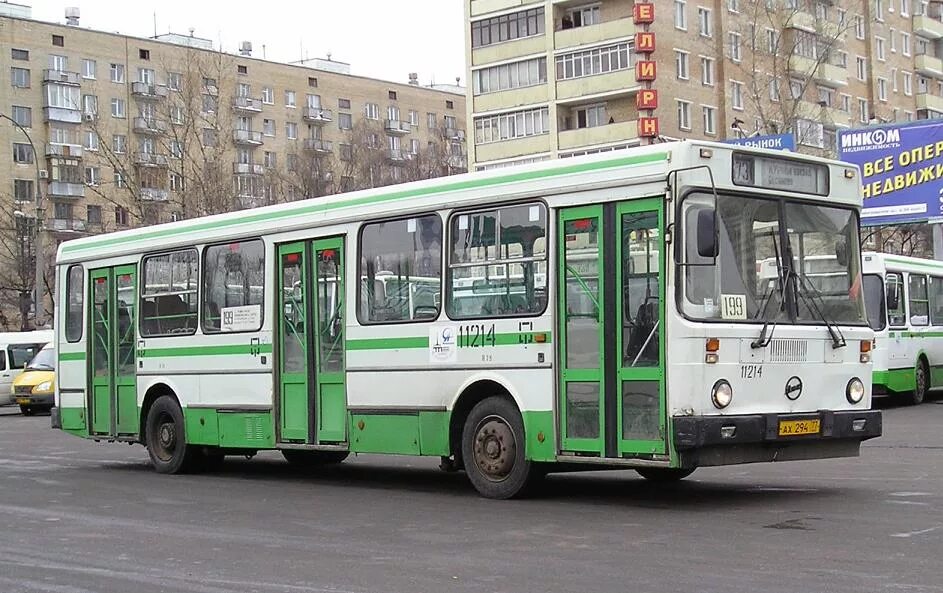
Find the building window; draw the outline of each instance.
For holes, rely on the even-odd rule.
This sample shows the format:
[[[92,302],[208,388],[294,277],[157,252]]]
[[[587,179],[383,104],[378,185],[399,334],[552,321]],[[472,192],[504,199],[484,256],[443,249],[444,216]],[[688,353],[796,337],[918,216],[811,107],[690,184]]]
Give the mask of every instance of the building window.
[[[343,143],[339,145],[339,158],[343,161],[348,161],[352,160],[352,145],[350,144]]]
[[[596,127],[608,124],[608,117],[606,109],[606,104],[599,104],[580,108],[575,110],[576,119],[575,123],[577,129]]]
[[[55,202],[53,205],[53,218],[61,220],[73,220],[73,204],[60,202]]]
[[[417,127],[419,126],[419,115],[418,111],[413,110],[409,110],[408,114],[410,126]]]
[[[713,58],[703,57],[702,55],[701,60],[702,84],[706,86],[713,86],[715,77],[714,72],[715,63]]]
[[[97,63],[95,60],[87,59],[82,59],[82,77],[86,79],[95,79],[97,74]]]
[[[16,123],[25,128],[30,128],[32,124],[32,119],[31,108],[23,106],[18,106],[14,105],[12,108],[12,118]]]
[[[13,157],[14,163],[23,164],[32,164],[34,157],[32,147],[30,144],[22,143],[13,143]]]
[[[477,48],[525,37],[543,34],[545,27],[545,17],[544,8],[542,7],[475,21],[471,23],[472,48]]]
[[[262,87],[262,102],[266,104],[274,104],[274,90],[270,87]]]
[[[179,174],[175,173],[171,173],[169,177],[169,189],[172,191],[179,192],[184,190],[184,178]]]
[[[237,74],[242,75],[247,75],[248,73],[248,67],[244,65],[237,65]]]
[[[127,152],[127,136],[119,134],[114,134],[112,140],[112,152],[118,154],[122,154]]]
[[[628,69],[634,66],[634,53],[630,48],[629,43],[624,42],[604,47],[556,56],[556,74],[557,80],[564,80]]]
[[[182,74],[178,72],[168,72],[167,81],[168,79],[168,87],[170,90],[179,91],[182,85]]]
[[[517,88],[522,88],[547,83],[547,61],[546,56],[532,59],[475,70],[472,74],[473,92],[477,95]]]
[[[266,168],[274,168],[276,165],[276,153],[271,151],[264,151],[263,156],[263,163]]]
[[[111,99],[111,113],[112,117],[119,118],[126,118],[126,105],[124,99],[116,98]]]
[[[142,60],[150,60],[150,50],[144,49],[139,49],[139,58]]]
[[[840,98],[840,110],[846,113],[851,113],[851,96],[846,94],[842,94]]]
[[[778,46],[778,36],[775,30],[771,29],[765,29],[766,34],[767,46],[767,52],[771,55],[776,55]]]
[[[859,81],[865,81],[867,75],[866,62],[864,57],[858,56],[856,58],[856,69],[857,77]]]
[[[360,274],[364,281],[359,284],[358,320],[363,324],[390,323],[438,319],[441,304],[442,236],[442,220],[436,213],[411,218],[368,224],[362,228],[359,242]]]
[[[96,186],[100,185],[101,180],[100,169],[99,167],[90,166],[86,166],[84,170],[85,176],[85,184],[89,186]]]
[[[296,95],[295,91],[291,90],[285,90],[285,106],[292,108],[296,107]]]
[[[742,61],[741,37],[741,33],[731,32],[729,35],[729,48],[731,61],[738,62]]]
[[[338,125],[339,129],[344,130],[348,130],[352,129],[352,115],[349,113],[338,113]]]
[[[674,27],[680,30],[687,30],[686,11],[686,4],[685,0],[675,0],[674,5]]]
[[[685,80],[689,80],[689,53],[681,50],[675,50],[676,64],[676,75],[678,79]]]
[[[878,97],[880,101],[885,102],[887,101],[887,80],[883,78],[878,78]]]
[[[900,0],[900,11],[899,13],[901,17],[909,17],[909,5],[912,0]]]
[[[865,40],[865,24],[864,19],[862,15],[855,15],[854,25],[856,38],[859,40]]]
[[[318,86],[318,79],[315,77],[309,77],[308,80],[308,86],[311,88],[317,88]]]
[[[30,88],[31,80],[29,69],[13,67],[11,69],[11,86],[17,88]]]
[[[477,118],[475,120],[476,144],[482,144],[549,133],[549,111],[548,106],[536,109],[524,110]]]
[[[790,96],[794,99],[799,99],[803,96],[804,92],[804,87],[802,82],[798,80],[791,79],[789,83]]]
[[[712,37],[712,10],[698,6],[698,23],[699,35],[703,37]]]
[[[593,5],[575,8],[567,10],[562,20],[562,28],[564,29],[594,25],[601,23],[600,12],[600,5]]]
[[[375,120],[379,120],[379,106],[374,103],[366,103],[364,106],[364,114],[367,119]]]
[[[397,99],[397,95],[396,91],[390,90],[388,92],[388,98],[391,100],[395,100]]]
[[[29,52],[28,50],[12,48],[11,51],[11,56],[13,60],[25,61],[29,61]]]
[[[199,257],[196,249],[187,249],[154,256],[145,257],[142,262],[141,299],[140,305],[141,317],[141,336],[148,337],[171,335],[191,335],[196,332],[197,324],[199,268]]]
[[[119,226],[126,226],[129,224],[130,214],[128,210],[119,206],[115,206],[115,223]],[[116,173],[116,184],[120,184],[119,187],[124,187],[124,183],[119,173]]]
[[[867,100],[862,98],[858,98],[858,102],[859,120],[860,123],[868,123],[869,119],[869,112]]]
[[[451,100],[447,100],[446,99],[445,104],[446,109],[450,109],[448,110],[454,109],[454,102]]]
[[[735,81],[731,81],[731,107],[736,110],[743,110],[743,83]]]
[[[351,101],[348,99],[343,98],[339,98],[338,101],[338,108],[341,109],[350,109],[351,107]]]
[[[263,119],[262,130],[263,135],[271,137],[275,137],[275,120],[271,119]]]
[[[14,201],[20,203],[32,202],[34,198],[33,186],[34,182],[32,180],[14,179]]]
[[[686,101],[677,101],[678,107],[678,124],[680,129],[685,130],[690,130],[691,126],[690,111],[691,103]]]
[[[880,61],[886,61],[886,54],[885,39],[878,37],[875,38],[875,43],[877,58]]]
[[[450,220],[450,251],[449,255],[447,313],[451,319],[467,319],[533,315],[543,313],[547,300],[544,283],[538,280],[538,271],[546,269],[547,247],[546,243],[547,223],[546,207],[540,202],[482,211],[455,213]]]
[[[912,87],[912,73],[908,72],[901,72],[903,91],[905,95],[910,96],[912,95],[913,88]]]
[[[716,134],[716,110],[714,107],[702,106],[703,119],[704,133],[710,135]]]
[[[731,12],[738,13],[740,9],[739,6],[739,0],[727,0],[727,9]]]
[[[897,34],[895,29],[891,28],[888,34],[889,45],[889,49],[891,53],[897,53],[897,46],[896,42]]]
[[[93,151],[98,151],[100,142],[98,134],[93,130],[85,130],[83,136],[83,145],[86,150]]]
[[[125,68],[123,64],[115,63],[110,63],[110,78],[111,82],[118,83],[125,83]]]
[[[203,331],[207,333],[258,331],[262,326],[264,312],[263,308],[265,267],[264,262],[264,244],[260,239],[205,247],[203,263],[203,290],[202,295]],[[241,324],[233,324],[237,307]]]
[[[286,122],[286,137],[289,139],[297,139],[298,127],[297,123],[293,122]]]
[[[202,113],[216,113],[218,106],[218,96],[211,94],[202,94]]]
[[[101,206],[95,205],[88,205],[86,219],[89,224],[98,225],[102,225],[102,213]]]
[[[55,46],[60,47],[64,47],[64,36],[60,35],[54,35],[56,34],[52,35],[52,45]]]
[[[436,129],[438,126],[437,114],[433,113],[427,113],[427,128],[431,130]]]
[[[909,33],[901,31],[900,35],[901,39],[901,51],[904,56],[911,56],[911,36]]]

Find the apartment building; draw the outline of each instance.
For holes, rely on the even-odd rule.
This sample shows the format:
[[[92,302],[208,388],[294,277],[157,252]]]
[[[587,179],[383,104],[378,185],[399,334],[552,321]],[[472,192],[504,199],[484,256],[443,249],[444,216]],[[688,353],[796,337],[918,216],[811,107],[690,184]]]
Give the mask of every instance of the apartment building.
[[[792,133],[800,150],[833,155],[837,128],[943,116],[943,23],[940,3],[926,0],[485,0],[465,0],[469,133],[469,161],[476,170],[679,138],[723,139],[740,136]]]
[[[48,260],[59,242],[76,236],[360,188],[465,171],[465,93],[453,86],[421,87],[414,74],[402,84],[350,75],[350,65],[330,60],[311,60],[301,64],[279,63],[253,57],[250,43],[242,43],[238,54],[217,51],[210,40],[175,34],[141,38],[80,27],[77,9],[67,9],[67,25],[32,20],[27,7],[2,2],[0,9],[0,64],[8,79],[0,88],[0,197],[7,220],[1,240],[15,248],[0,250],[0,277],[12,276],[25,289],[24,274],[36,223],[37,183],[42,194],[40,217]]]

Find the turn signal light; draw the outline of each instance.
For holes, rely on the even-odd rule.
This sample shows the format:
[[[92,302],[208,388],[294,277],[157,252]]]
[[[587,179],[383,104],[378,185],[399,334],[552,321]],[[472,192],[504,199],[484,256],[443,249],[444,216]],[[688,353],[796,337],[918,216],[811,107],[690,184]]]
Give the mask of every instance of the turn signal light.
[[[536,333],[538,334],[534,334],[534,339],[535,343],[546,343],[546,334],[544,333]]]
[[[715,338],[709,338],[706,342],[706,348],[707,352],[715,352],[719,351],[720,344],[719,339]]]
[[[871,351],[872,347],[872,342],[869,340],[862,340],[860,343],[860,352],[862,353],[866,353]]]

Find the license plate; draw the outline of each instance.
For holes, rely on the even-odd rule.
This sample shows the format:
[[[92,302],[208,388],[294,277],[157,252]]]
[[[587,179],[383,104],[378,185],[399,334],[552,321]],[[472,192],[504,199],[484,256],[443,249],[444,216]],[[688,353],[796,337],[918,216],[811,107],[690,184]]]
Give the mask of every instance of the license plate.
[[[820,432],[821,419],[807,419],[803,420],[779,420],[778,436],[790,436],[816,434]]]
[[[16,404],[29,404],[30,402],[31,401],[27,398],[19,398],[17,399],[16,400]]]

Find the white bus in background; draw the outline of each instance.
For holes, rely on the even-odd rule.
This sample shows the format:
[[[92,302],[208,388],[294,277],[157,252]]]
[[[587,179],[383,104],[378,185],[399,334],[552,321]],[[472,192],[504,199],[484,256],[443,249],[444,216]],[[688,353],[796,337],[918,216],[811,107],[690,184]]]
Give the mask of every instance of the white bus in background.
[[[869,323],[875,332],[875,347],[873,351],[873,382],[874,394],[898,397],[912,404],[921,404],[930,388],[943,386],[943,262],[889,254],[864,252],[863,257],[863,284]]]
[[[210,467],[229,455],[276,449],[292,464],[340,463],[350,452],[440,456],[443,469],[462,469],[481,494],[499,499],[519,495],[549,470],[629,468],[652,480],[680,480],[700,466],[857,456],[861,441],[881,435],[881,412],[870,409],[871,339],[861,292],[820,291],[801,265],[778,281],[763,281],[757,262],[834,256],[846,278],[860,285],[860,183],[856,167],[815,157],[694,141],[662,144],[329,196],[62,243],[57,257],[58,293],[57,340],[59,367],[53,424],[84,439],[143,443],[158,472],[173,473]]]

